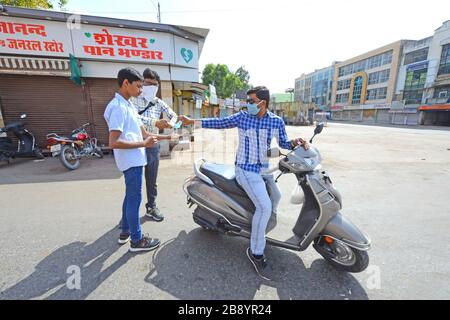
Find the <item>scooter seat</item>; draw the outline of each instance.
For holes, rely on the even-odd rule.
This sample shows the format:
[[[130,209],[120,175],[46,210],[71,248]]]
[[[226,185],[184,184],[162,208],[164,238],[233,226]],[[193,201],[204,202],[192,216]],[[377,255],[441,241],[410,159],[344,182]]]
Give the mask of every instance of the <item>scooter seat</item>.
[[[225,192],[237,195],[246,197],[246,193],[242,187],[238,183],[235,176],[235,167],[233,166],[206,162],[200,167],[200,171],[209,178],[210,178],[217,187]]]

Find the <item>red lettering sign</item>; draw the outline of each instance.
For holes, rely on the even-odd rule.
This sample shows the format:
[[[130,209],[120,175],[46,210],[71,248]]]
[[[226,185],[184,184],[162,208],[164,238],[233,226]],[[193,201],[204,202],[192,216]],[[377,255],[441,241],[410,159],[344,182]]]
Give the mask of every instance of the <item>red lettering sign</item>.
[[[43,25],[30,24],[20,23],[4,22],[0,22],[0,33],[11,34],[22,33],[20,34],[27,35],[34,34],[39,35],[43,37],[47,37],[47,34],[45,30],[45,26]]]

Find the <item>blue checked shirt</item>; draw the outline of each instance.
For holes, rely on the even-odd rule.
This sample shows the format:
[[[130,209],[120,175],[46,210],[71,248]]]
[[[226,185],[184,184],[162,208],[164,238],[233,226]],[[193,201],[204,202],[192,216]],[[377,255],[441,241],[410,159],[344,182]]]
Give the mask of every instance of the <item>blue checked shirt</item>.
[[[161,113],[167,116],[169,122],[174,125],[178,117],[178,115],[162,100],[156,97],[155,101],[155,105],[149,108],[141,115],[139,117],[143,123],[147,131],[154,134],[159,134],[159,130],[156,126],[156,121],[160,120]],[[137,107],[137,111],[139,112],[145,109],[149,103],[145,98],[139,97],[137,98],[132,98],[133,104]]]
[[[238,128],[239,132],[239,145],[236,157],[235,165],[244,170],[253,172],[260,173],[262,168],[268,168],[269,164],[268,162],[267,151],[270,149],[273,138],[276,138],[279,146],[284,149],[292,150],[291,142],[288,138],[283,120],[278,116],[268,111],[264,117],[260,119],[251,115],[245,110],[228,117],[219,119],[215,118],[201,119],[202,128],[219,129]]]

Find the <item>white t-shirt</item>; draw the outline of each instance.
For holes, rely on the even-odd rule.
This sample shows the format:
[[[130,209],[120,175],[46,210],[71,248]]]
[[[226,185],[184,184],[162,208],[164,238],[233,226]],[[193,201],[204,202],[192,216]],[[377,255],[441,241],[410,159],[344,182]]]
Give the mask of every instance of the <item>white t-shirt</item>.
[[[115,97],[108,105],[104,113],[104,117],[108,125],[110,131],[121,131],[120,140],[132,142],[142,142],[143,138],[141,128],[143,124],[139,118],[136,109],[129,100],[128,101],[118,93],[116,93]],[[137,148],[133,149],[114,149],[114,154],[116,163],[119,170],[123,172],[133,167],[145,166],[147,164],[145,148]]]

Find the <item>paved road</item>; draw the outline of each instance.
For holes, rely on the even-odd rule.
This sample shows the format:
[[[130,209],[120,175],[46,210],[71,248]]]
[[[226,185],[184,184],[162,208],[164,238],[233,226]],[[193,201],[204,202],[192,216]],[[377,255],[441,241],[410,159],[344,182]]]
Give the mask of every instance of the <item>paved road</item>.
[[[185,151],[161,162],[159,206],[167,217],[164,223],[156,223],[142,219],[144,231],[161,238],[164,244],[157,252],[135,255],[127,253],[127,248],[116,245],[121,203],[124,191],[123,180],[115,168],[113,158],[85,160],[78,171],[68,173],[55,158],[39,162],[19,161],[10,166],[0,165],[0,198],[2,206],[0,217],[0,299],[265,299],[450,299],[450,206],[448,200],[450,193],[450,131],[389,128],[331,123],[315,141],[324,158],[323,165],[330,173],[335,185],[343,194],[345,214],[372,238],[373,248],[370,252],[371,264],[368,270],[360,274],[345,274],[335,271],[311,248],[301,254],[269,246],[267,253],[278,275],[275,282],[261,281],[254,273],[245,256],[247,240],[209,233],[197,227],[191,217],[192,210],[187,208],[181,187],[184,180],[191,173],[192,160],[201,157],[220,162],[232,163],[236,142],[236,132],[201,130],[196,132],[196,141],[191,151]],[[281,203],[279,224],[273,235],[286,240],[300,210],[289,202],[289,195],[295,183],[294,177],[284,176],[279,183],[285,196]],[[81,273],[81,290],[70,290],[65,281],[74,284],[71,266],[79,266]],[[289,136],[310,136],[312,127],[288,127]]]

